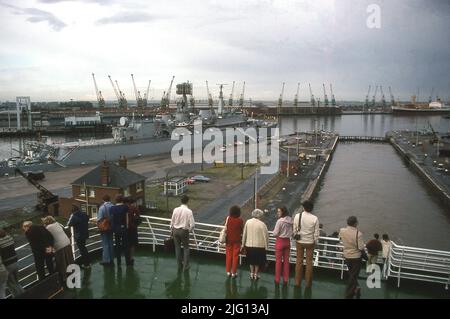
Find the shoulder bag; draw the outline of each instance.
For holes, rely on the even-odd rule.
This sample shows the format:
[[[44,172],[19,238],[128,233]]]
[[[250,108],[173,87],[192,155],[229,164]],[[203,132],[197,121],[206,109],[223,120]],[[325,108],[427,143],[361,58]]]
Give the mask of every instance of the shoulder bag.
[[[228,218],[230,217],[227,217],[224,227],[221,231],[219,235],[219,243],[224,244],[226,243],[227,232],[227,228]]]

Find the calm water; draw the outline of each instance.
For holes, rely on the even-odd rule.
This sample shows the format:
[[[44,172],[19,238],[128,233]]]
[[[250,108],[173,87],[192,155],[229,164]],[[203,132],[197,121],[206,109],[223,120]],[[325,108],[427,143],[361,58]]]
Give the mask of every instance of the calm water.
[[[315,209],[322,223],[327,234],[345,226],[346,218],[351,215],[357,216],[360,223],[359,227],[364,234],[366,240],[376,232],[381,234],[386,233],[397,243],[419,247],[446,250],[450,250],[450,210],[443,206],[420,178],[409,169],[391,146],[387,144],[377,144],[355,143],[348,144],[340,143],[337,148],[334,157],[322,183],[322,187],[316,199],[316,205]]]
[[[417,129],[428,128],[428,122],[433,126],[434,130],[444,133],[450,131],[450,119],[445,118],[440,115],[423,116],[403,116],[381,115],[346,115],[338,117],[283,117],[280,126],[280,134],[285,135],[293,133],[297,131],[307,131],[314,130],[315,124],[318,129],[337,132],[343,135],[382,136],[391,130],[395,130],[406,129],[415,130],[417,125]]]

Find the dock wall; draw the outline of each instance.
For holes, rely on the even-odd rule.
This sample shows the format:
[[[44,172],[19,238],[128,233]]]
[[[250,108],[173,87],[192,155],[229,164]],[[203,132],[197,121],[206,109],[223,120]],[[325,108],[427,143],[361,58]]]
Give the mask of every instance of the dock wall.
[[[417,162],[413,157],[409,156],[407,152],[391,137],[389,140],[390,143],[399,154],[403,158],[409,163],[411,168],[429,185],[435,190],[440,198],[444,203],[446,205],[450,206],[450,194],[433,179],[433,177],[428,174]]]

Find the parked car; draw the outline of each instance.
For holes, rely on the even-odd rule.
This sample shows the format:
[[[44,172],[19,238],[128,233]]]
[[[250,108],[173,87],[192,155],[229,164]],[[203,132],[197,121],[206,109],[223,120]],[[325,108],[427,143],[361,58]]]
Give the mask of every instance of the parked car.
[[[197,175],[190,178],[192,179],[192,180],[200,182],[209,182],[210,180],[211,179],[202,175]]]
[[[186,184],[191,185],[195,183],[195,180],[191,178],[187,178],[185,181]]]

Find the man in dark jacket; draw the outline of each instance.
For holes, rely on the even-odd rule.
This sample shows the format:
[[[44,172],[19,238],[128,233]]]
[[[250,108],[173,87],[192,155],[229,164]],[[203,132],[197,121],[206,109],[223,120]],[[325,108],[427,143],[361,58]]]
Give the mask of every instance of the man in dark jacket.
[[[133,264],[131,260],[130,253],[128,234],[127,230],[129,225],[128,206],[124,204],[124,196],[120,194],[116,196],[116,204],[110,208],[110,212],[112,225],[112,230],[114,234],[115,244],[115,253],[117,260],[118,267],[121,265],[121,254],[124,254],[127,267],[128,266],[132,266]]]
[[[38,280],[43,280],[45,277],[45,270],[44,261],[50,274],[54,273],[53,254],[52,250],[53,248],[54,241],[53,237],[49,231],[45,227],[41,225],[33,225],[31,221],[25,221],[22,226],[31,248],[34,258],[36,271],[38,275]]]
[[[80,262],[82,267],[86,268],[90,268],[90,259],[88,251],[86,247],[86,241],[89,237],[89,228],[88,224],[89,222],[89,218],[87,214],[83,212],[74,204],[72,207],[72,213],[69,219],[67,226],[73,227],[74,234],[74,238],[80,252]]]

